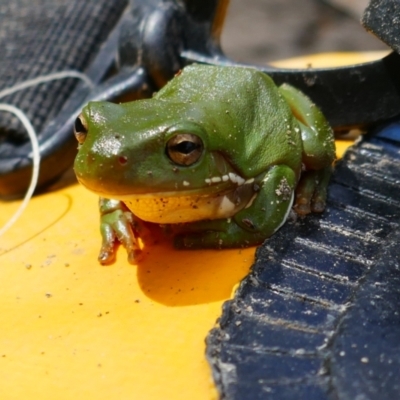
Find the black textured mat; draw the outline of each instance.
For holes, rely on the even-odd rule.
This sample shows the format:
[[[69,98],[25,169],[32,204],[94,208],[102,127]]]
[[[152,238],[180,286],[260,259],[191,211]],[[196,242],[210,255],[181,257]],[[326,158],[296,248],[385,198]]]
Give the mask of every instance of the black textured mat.
[[[71,70],[86,73],[95,85],[101,82],[110,66],[110,60],[106,59],[102,52],[103,47],[121,18],[128,4],[128,0],[54,0],[16,0],[10,1],[0,0],[0,90],[11,87],[18,83],[50,73]],[[76,142],[68,130],[68,136],[59,132],[76,107],[71,107],[72,103],[79,105],[85,98],[90,89],[77,79],[69,78],[40,84],[1,98],[0,102],[11,104],[25,112],[37,132],[42,158],[39,186],[60,175],[71,163],[75,154]],[[25,193],[31,174],[31,145],[28,136],[19,120],[10,113],[0,112],[0,196]],[[59,118],[63,111],[67,107],[72,108],[68,114]]]
[[[353,147],[337,165],[330,187],[327,210],[320,216],[310,216],[287,224],[258,249],[252,271],[242,282],[233,300],[226,303],[218,327],[212,330],[207,339],[207,355],[222,399],[340,399],[394,399],[400,397],[400,310],[400,229],[400,123],[391,123],[377,135],[372,135]]]
[[[71,69],[84,72],[127,5],[127,0],[108,1],[104,0],[81,1],[77,0],[18,0],[8,1],[0,0],[0,89],[12,86],[16,83],[49,73]],[[78,82],[75,78],[43,84],[27,89],[6,97],[0,101],[18,106],[26,112],[36,130],[40,132],[46,124],[54,118]],[[17,119],[8,114],[0,113],[0,142],[2,146],[2,156],[5,154],[5,141],[28,141],[27,134]],[[13,136],[4,134],[11,131]]]

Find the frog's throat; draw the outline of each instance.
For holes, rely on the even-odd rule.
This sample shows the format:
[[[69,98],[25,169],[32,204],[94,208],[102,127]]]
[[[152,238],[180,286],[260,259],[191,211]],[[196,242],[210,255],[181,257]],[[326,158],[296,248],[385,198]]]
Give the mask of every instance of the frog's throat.
[[[245,207],[253,200],[254,193],[253,189],[254,177],[247,180],[232,172],[221,177],[212,177],[204,181],[208,186],[201,189],[189,190],[181,190],[169,192],[123,195],[115,197],[124,202],[134,215],[145,221],[163,224],[185,223],[203,220],[209,220],[227,218],[234,216],[237,212]]]
[[[156,194],[134,195],[129,198],[124,198],[123,201],[133,214],[145,221],[163,224],[185,223],[209,219],[213,219],[228,218],[234,215],[248,203],[247,200],[244,204],[236,194],[234,189],[228,193],[207,195],[201,194],[193,195],[195,194],[186,195],[182,193],[174,196],[164,196],[161,194]]]
[[[254,178],[245,179],[233,172],[222,176],[216,176],[205,179],[206,186],[196,189],[183,188],[172,191],[143,193],[122,193],[102,192],[83,183],[88,189],[102,197],[115,199],[124,202],[134,215],[145,221],[161,224],[167,224],[182,223],[213,219],[230,218],[243,208],[250,206],[256,195],[253,190]],[[183,186],[187,186],[183,180]]]

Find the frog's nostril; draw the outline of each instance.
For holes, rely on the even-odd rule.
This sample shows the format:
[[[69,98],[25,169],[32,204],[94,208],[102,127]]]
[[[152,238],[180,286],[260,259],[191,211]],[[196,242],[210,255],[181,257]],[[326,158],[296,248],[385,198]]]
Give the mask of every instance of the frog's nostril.
[[[79,144],[82,144],[85,140],[87,135],[88,129],[86,121],[82,114],[81,114],[76,118],[74,126],[74,134]]]
[[[128,158],[125,156],[120,156],[118,159],[119,163],[122,165],[126,165],[128,161]]]

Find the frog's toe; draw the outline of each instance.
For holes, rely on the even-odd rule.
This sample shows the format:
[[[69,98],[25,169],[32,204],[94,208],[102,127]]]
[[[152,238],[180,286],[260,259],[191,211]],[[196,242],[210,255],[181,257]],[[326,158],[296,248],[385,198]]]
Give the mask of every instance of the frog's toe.
[[[325,210],[327,194],[327,185],[323,184],[317,187],[315,191],[314,195],[311,201],[311,208],[313,212],[317,213],[321,213]]]
[[[321,199],[315,201],[313,201],[311,207],[312,212],[317,213],[321,213],[324,211],[325,207],[325,201]]]
[[[112,264],[115,260],[116,258],[114,249],[107,248],[102,248],[100,251],[98,258],[98,262],[99,261],[101,265],[107,265]]]
[[[326,203],[324,194],[317,194],[312,197],[305,195],[298,195],[294,209],[298,215],[303,216],[311,213],[312,212],[317,213],[321,213],[324,211]]]
[[[321,170],[313,171],[305,171],[302,175],[296,191],[296,203],[294,208],[298,215],[305,215],[312,212],[319,213],[323,212],[325,208],[327,193],[327,188],[331,172],[331,167],[330,166]]]
[[[309,197],[297,196],[296,202],[293,208],[297,214],[303,216],[311,213],[310,199]]]
[[[138,261],[142,260],[143,258],[143,251],[140,249],[136,248],[134,249],[128,250],[128,262],[133,265],[136,265]]]

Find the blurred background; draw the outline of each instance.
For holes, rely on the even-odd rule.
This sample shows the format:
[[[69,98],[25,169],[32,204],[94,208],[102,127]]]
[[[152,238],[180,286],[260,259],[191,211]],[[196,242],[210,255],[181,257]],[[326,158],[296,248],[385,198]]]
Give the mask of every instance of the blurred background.
[[[364,9],[368,6],[369,0],[239,0],[230,0],[230,4],[225,22],[222,38],[222,48],[227,55],[238,61],[264,64],[271,61],[308,54],[324,52],[385,50],[386,46],[363,28],[359,21]]]

